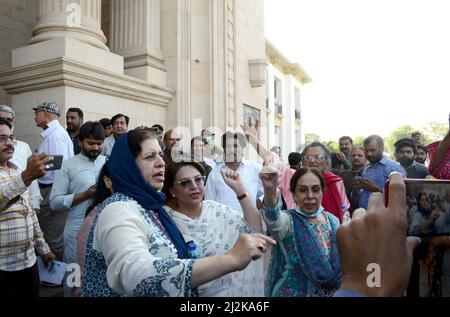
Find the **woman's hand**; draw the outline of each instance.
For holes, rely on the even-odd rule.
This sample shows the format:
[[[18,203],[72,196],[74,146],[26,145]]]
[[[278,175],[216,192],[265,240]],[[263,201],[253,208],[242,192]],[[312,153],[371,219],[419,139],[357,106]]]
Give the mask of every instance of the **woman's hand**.
[[[246,191],[244,186],[241,180],[239,173],[234,171],[228,170],[230,171],[226,171],[223,169],[219,171],[221,173],[225,183],[237,194],[235,195],[240,195],[244,193]]]
[[[259,175],[264,189],[264,191],[276,191],[278,183],[278,174],[275,169],[275,171],[274,171],[267,169],[266,170],[263,168]]]
[[[251,261],[259,259],[263,254],[267,251],[268,247],[276,245],[276,241],[262,234],[257,233],[255,234],[241,234],[238,239],[234,245],[226,254],[226,255],[230,257],[230,260],[233,264],[235,270],[242,270],[246,268]]]
[[[264,198],[263,203],[264,205],[269,207],[273,207],[276,205],[277,201],[277,192],[278,178],[278,174],[277,172],[265,173],[263,171],[259,173],[264,190]]]

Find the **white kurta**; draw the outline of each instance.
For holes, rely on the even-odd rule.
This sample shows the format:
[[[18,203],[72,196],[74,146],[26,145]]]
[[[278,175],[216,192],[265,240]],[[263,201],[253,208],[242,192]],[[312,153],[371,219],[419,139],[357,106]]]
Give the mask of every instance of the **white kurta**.
[[[165,296],[176,297],[191,296],[190,281],[194,260],[178,258],[176,249],[172,242],[153,220],[148,216],[154,211],[145,211],[137,202],[122,194],[116,194],[106,200],[107,206],[100,212],[97,223],[94,222],[92,244],[89,239],[86,251],[85,270],[83,285],[83,296],[152,296],[161,297]],[[116,293],[112,293],[106,287],[111,289]],[[102,274],[106,273],[106,277]]]

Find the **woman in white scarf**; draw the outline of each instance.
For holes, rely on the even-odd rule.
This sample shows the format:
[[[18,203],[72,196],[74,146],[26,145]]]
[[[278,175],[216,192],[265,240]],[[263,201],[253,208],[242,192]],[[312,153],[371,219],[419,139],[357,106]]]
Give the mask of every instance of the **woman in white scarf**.
[[[254,203],[241,182],[239,174],[232,171],[227,172],[221,171],[225,183],[234,190],[242,207],[244,217],[239,213],[228,206],[209,200],[203,201],[204,187],[204,168],[196,162],[182,162],[180,163],[170,163],[166,168],[163,192],[166,194],[166,204],[165,209],[175,222],[182,233],[186,242],[193,241],[202,257],[226,253],[234,244],[241,233],[261,232],[261,217]],[[199,296],[206,296],[233,297],[240,296],[263,296],[264,279],[262,270],[256,271],[252,265],[242,271],[229,274],[199,287]]]

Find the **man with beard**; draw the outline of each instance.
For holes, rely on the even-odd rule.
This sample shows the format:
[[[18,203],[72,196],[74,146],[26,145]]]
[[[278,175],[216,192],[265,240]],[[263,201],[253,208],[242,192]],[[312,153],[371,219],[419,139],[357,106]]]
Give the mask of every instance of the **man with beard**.
[[[399,140],[394,144],[395,150],[395,155],[396,159],[405,170],[406,172],[407,178],[415,178],[424,179],[428,174],[428,169],[422,164],[415,162],[414,158],[417,153],[417,149],[416,145],[412,139],[405,138]]]
[[[415,161],[426,166],[427,154],[427,146],[423,145],[424,144],[419,144],[415,146],[417,147],[417,153],[415,156]]]
[[[56,258],[45,241],[34,210],[31,204],[30,194],[28,188],[32,181],[44,175],[46,165],[53,159],[44,153],[31,155],[27,161],[27,167],[23,172],[11,162],[15,148],[16,141],[12,131],[12,123],[0,117],[0,243],[0,297],[39,297],[39,276],[36,261],[36,252],[43,257],[43,261],[47,264],[48,260]]]
[[[376,192],[383,193],[385,181],[389,178],[390,173],[396,171],[406,176],[406,173],[403,167],[396,162],[387,158],[387,157],[383,155],[384,149],[384,141],[379,135],[371,135],[364,140],[364,145],[366,157],[370,164],[363,169],[362,175],[362,179],[354,185],[354,190],[360,190],[359,205],[361,207],[367,209],[368,205],[369,197],[371,194]]]
[[[106,156],[100,155],[105,137],[102,125],[98,122],[94,122],[88,121],[80,129],[79,137],[81,148],[81,153],[68,160],[63,162],[62,168],[56,174],[52,190],[50,196],[50,205],[52,209],[68,211],[67,219],[64,230],[64,262],[69,263],[77,263],[77,242],[76,238],[79,230],[84,221],[86,211],[93,201],[96,191],[95,185],[101,170],[106,161]],[[68,288],[65,281],[64,286],[65,296],[74,296],[75,287]]]
[[[340,152],[335,153],[331,156],[333,172],[339,175],[342,171],[351,169],[352,165],[351,164],[352,160],[351,155],[351,151],[353,147],[353,140],[348,136],[342,136],[339,140],[339,148]]]
[[[101,154],[105,155],[105,156],[109,157],[111,154],[112,149],[117,139],[118,139],[124,134],[128,131],[128,127],[130,118],[127,116],[119,113],[115,115],[111,118],[111,122],[113,131],[112,135],[106,138],[104,144],[103,149]]]
[[[76,155],[80,153],[81,149],[78,141],[79,139],[78,134],[79,136],[80,127],[82,126],[83,122],[84,115],[82,110],[78,108],[69,108],[66,114],[66,119],[67,131],[73,143],[74,149],[74,155]]]

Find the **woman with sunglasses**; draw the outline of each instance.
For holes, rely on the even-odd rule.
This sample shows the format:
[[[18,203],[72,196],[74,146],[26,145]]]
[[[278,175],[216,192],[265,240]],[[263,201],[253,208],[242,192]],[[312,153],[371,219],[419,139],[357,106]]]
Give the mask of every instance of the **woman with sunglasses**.
[[[220,171],[225,182],[236,194],[243,211],[243,215],[226,205],[210,200],[203,201],[204,192],[205,170],[198,162],[171,163],[167,166],[163,191],[167,197],[165,209],[172,218],[182,233],[186,241],[193,241],[201,257],[224,254],[229,251],[242,233],[261,232],[261,217],[251,197],[246,191],[238,173],[231,171]],[[229,274],[199,287],[199,296],[206,297],[234,297],[249,294],[258,293],[256,289],[252,293],[252,288],[263,284],[254,282],[248,285],[242,285],[243,275],[245,271]],[[263,280],[263,276],[259,276],[260,280]]]
[[[110,296],[154,296],[159,297],[168,296],[172,297],[195,296],[197,287],[229,273],[243,269],[253,260],[260,258],[268,246],[276,242],[262,234],[242,234],[227,253],[199,259],[190,259],[186,243],[178,228],[163,208],[165,197],[160,191],[163,186],[165,175],[165,166],[162,156],[162,152],[155,134],[149,129],[131,130],[116,141],[107,165],[115,194],[105,200],[99,207],[88,237],[84,268],[83,296],[101,297]]]

